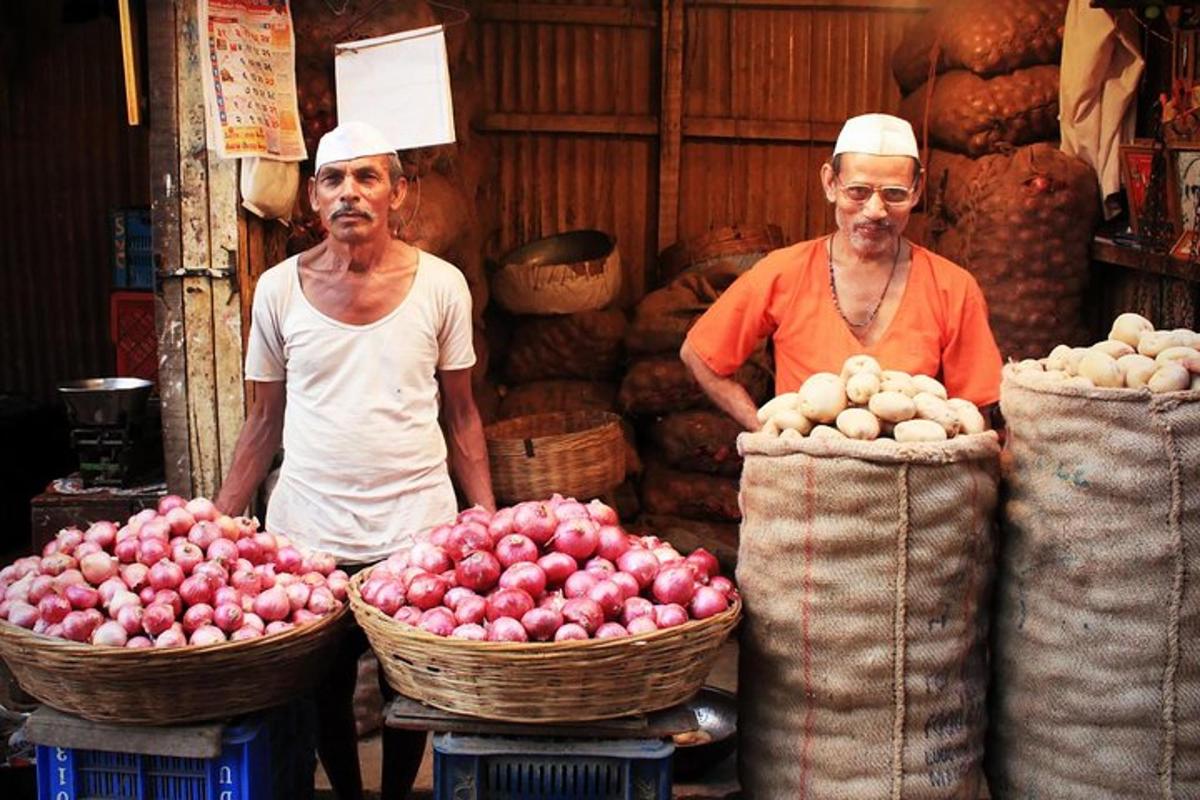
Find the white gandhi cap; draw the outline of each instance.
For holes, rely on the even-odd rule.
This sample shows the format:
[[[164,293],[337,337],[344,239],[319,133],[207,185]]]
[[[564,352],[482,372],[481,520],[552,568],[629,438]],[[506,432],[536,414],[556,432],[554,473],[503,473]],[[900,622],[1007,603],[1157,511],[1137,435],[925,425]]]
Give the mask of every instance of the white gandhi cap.
[[[884,156],[907,156],[919,160],[919,153],[916,139],[912,127],[907,121],[891,115],[874,113],[853,117],[846,121],[838,137],[834,151],[835,156],[844,153],[853,153]]]
[[[326,133],[319,141],[315,160],[314,173],[318,172],[326,164],[375,155],[395,153],[395,148],[390,145],[382,132],[365,122],[349,121],[338,126]]]

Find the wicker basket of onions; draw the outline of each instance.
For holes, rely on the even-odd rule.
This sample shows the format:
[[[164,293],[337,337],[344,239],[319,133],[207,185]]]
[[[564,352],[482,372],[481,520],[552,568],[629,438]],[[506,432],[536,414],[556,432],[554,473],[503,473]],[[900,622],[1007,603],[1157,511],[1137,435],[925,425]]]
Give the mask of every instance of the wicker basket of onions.
[[[62,529],[39,556],[23,557],[0,571],[0,655],[24,690],[49,706],[94,721],[165,725],[224,718],[278,705],[313,688],[350,620],[345,598],[348,579],[328,555],[300,553],[286,538],[257,530],[257,521],[220,515],[208,500],[166,496],[157,508],[140,512],[123,525],[99,521],[86,530]]]
[[[651,711],[684,702],[702,687],[721,646],[740,618],[741,602],[731,580],[719,574],[717,559],[702,548],[684,557],[657,537],[628,534],[618,525],[615,511],[596,500],[586,504],[556,495],[548,501],[522,503],[491,514],[479,508],[465,510],[456,520],[352,579],[348,591],[354,615],[366,634],[390,684],[402,694],[444,710],[492,719],[530,723],[612,718]]]

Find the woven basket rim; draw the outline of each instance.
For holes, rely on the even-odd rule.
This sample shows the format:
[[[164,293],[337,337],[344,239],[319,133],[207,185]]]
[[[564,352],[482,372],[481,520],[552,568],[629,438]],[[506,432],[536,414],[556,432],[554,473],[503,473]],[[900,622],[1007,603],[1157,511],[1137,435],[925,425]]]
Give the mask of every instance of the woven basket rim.
[[[363,570],[350,579],[347,589],[349,603],[357,619],[360,612],[390,624],[389,634],[454,650],[500,655],[544,657],[548,653],[602,652],[630,647],[644,647],[661,640],[678,638],[693,630],[720,625],[735,620],[740,616],[742,605],[740,597],[736,598],[724,612],[702,620],[690,620],[684,624],[641,634],[603,639],[571,640],[560,642],[483,642],[438,636],[397,621],[362,599],[359,587],[371,570]]]
[[[278,633],[245,640],[227,641],[213,645],[160,648],[136,648],[101,646],[75,642],[35,633],[30,630],[13,625],[5,620],[0,620],[0,657],[3,657],[6,645],[10,643],[24,645],[34,649],[51,649],[63,654],[89,659],[102,657],[119,661],[124,659],[144,662],[148,659],[184,662],[234,650],[248,654],[258,650],[268,650],[299,637],[309,637],[341,622],[350,611],[350,603],[347,599],[339,609],[315,622]]]
[[[544,412],[517,416],[494,422],[485,427],[485,438],[499,442],[519,442],[530,441],[535,443],[583,434],[603,429],[611,425],[620,425],[622,417],[610,411],[595,409],[580,409],[582,410]],[[497,427],[534,420],[547,419],[564,419],[569,420],[576,419],[595,419],[597,423],[577,430],[534,436],[493,435],[492,433]]]

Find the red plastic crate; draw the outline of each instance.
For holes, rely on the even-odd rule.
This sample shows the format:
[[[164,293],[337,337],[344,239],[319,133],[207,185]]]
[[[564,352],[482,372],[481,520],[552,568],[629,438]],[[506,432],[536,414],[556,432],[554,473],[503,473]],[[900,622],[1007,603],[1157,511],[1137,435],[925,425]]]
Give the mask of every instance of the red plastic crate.
[[[114,291],[110,299],[110,332],[116,355],[116,375],[123,377],[136,377],[156,382],[158,375],[157,336],[155,326],[155,295],[151,292],[127,291]]]

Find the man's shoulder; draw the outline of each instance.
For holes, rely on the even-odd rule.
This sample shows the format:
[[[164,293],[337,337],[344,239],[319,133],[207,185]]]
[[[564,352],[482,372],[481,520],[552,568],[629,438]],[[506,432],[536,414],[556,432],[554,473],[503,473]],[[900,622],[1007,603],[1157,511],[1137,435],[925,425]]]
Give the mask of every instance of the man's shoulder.
[[[921,245],[912,244],[914,251],[925,256],[928,260],[935,282],[940,286],[959,291],[977,291],[979,288],[977,280],[969,270]]]
[[[287,286],[292,276],[298,268],[299,255],[293,255],[265,270],[258,278],[255,284],[255,293],[270,293],[277,294]]]
[[[798,267],[808,264],[816,250],[824,246],[827,236],[816,239],[803,241],[771,251],[753,265],[750,272],[755,279],[760,278],[767,280],[780,273],[794,270]]]
[[[420,268],[425,272],[427,277],[441,285],[454,285],[465,281],[465,277],[455,265],[425,250],[419,250]]]

